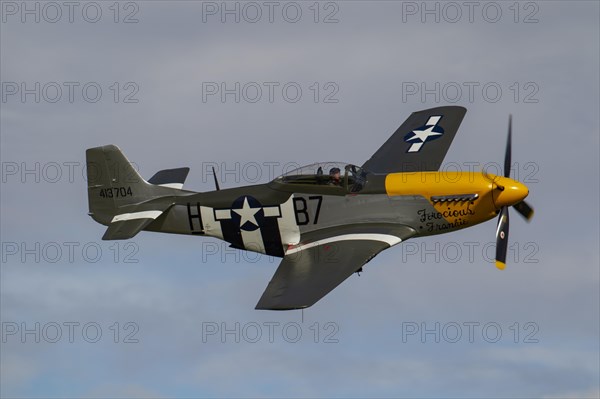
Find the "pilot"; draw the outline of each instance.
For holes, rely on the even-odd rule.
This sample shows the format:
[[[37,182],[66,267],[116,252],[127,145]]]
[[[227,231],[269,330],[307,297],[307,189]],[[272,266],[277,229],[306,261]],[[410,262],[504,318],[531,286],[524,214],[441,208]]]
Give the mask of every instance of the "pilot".
[[[335,185],[341,185],[340,169],[336,167],[332,168],[331,168],[329,172],[330,178],[330,183],[328,184]]]

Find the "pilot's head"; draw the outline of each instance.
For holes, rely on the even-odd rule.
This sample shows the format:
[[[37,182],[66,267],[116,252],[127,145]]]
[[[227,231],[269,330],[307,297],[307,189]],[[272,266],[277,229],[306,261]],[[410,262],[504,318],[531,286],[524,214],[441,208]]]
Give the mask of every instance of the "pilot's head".
[[[332,168],[331,168],[329,173],[332,178],[337,181],[341,180],[340,179],[340,169],[336,167]]]

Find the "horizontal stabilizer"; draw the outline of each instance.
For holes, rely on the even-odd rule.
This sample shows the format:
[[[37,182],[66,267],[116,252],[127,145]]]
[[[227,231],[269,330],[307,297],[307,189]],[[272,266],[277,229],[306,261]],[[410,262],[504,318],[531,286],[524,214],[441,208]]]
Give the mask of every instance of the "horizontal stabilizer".
[[[168,187],[172,188],[181,189],[185,181],[190,170],[190,167],[184,167],[180,168],[162,170],[158,172],[148,180],[148,183],[155,185],[159,185]]]
[[[130,239],[136,235],[161,215],[165,211],[157,210],[151,210],[147,211],[141,211],[128,213],[124,213],[114,216],[111,223],[102,238],[104,240],[117,240]]]

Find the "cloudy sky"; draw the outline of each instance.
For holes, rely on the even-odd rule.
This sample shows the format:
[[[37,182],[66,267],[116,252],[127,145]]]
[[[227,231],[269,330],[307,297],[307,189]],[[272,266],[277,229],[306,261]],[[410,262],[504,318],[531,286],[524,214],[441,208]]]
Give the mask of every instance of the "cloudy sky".
[[[0,41],[2,186],[1,191],[1,396],[13,397],[599,397],[599,383],[599,71],[599,3],[590,1],[437,3],[376,1],[298,2],[228,2],[164,1],[46,3],[1,1]],[[215,239],[142,233],[127,242],[101,242],[104,227],[88,218],[84,149],[105,144],[118,144],[146,178],[161,169],[190,166],[187,188],[199,191],[214,189],[208,170],[215,165],[223,188],[265,182],[291,167],[319,161],[340,160],[362,164],[412,111],[448,104],[463,105],[469,109],[443,167],[494,171],[503,160],[508,115],[513,113],[513,176],[527,184],[536,215],[529,225],[512,212],[508,269],[500,273],[492,264],[495,225],[492,221],[452,234],[410,241],[387,251],[313,307],[301,312],[254,311],[254,306],[276,268],[277,259],[234,251]]]

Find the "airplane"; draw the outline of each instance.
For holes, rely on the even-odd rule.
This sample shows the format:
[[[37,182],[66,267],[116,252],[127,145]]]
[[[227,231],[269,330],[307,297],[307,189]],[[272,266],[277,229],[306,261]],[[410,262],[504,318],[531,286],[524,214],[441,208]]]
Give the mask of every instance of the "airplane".
[[[86,150],[89,214],[95,221],[108,227],[102,240],[130,239],[141,231],[157,232],[215,237],[227,241],[231,247],[283,258],[255,308],[267,310],[290,310],[310,307],[384,250],[412,238],[446,233],[473,226],[498,216],[496,235],[496,267],[505,269],[509,227],[509,210],[511,206],[529,222],[534,210],[523,200],[530,192],[525,185],[510,178],[512,121],[510,116],[503,177],[483,172],[438,171],[466,113],[466,109],[459,106],[443,106],[414,112],[362,166],[339,162],[315,163],[286,173],[268,183],[221,190],[213,168],[216,190],[208,192],[193,192],[182,188],[190,169],[186,167],[159,171],[147,181],[142,178],[119,149],[113,144]]]

